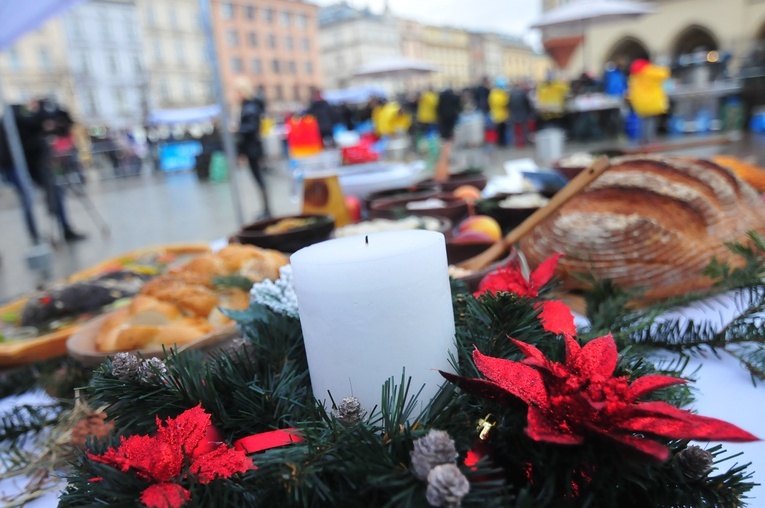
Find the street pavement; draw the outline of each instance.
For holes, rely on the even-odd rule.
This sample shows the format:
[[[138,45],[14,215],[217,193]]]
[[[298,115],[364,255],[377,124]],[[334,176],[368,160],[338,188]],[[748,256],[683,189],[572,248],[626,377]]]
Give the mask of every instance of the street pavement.
[[[46,279],[30,268],[26,260],[32,246],[27,234],[18,200],[12,187],[0,184],[0,303],[25,294],[41,284],[60,279],[82,269],[125,252],[158,244],[209,242],[230,236],[238,229],[232,196],[232,183],[200,182],[192,171],[167,174],[145,172],[137,177],[105,178],[105,168],[88,171],[88,182],[85,187],[87,199],[68,193],[67,204],[72,224],[89,237],[85,241],[57,245],[53,250],[52,271]],[[480,163],[488,175],[503,174],[502,163],[507,160],[534,156],[533,148],[520,149],[511,148],[502,150],[486,149],[456,150],[452,160],[452,170]],[[299,213],[299,204],[291,198],[292,183],[285,161],[270,162],[267,177],[274,215],[282,216]],[[677,155],[702,156],[724,153],[750,158],[765,165],[765,138],[746,137],[736,142],[725,146],[711,144],[699,149],[676,151]],[[254,221],[261,211],[261,200],[249,171],[240,167],[236,173],[236,189],[241,199],[245,224]],[[39,195],[35,214],[44,234],[58,235],[56,222],[44,212],[43,197]],[[567,145],[567,153],[616,146],[612,142],[595,145]],[[109,230],[102,228],[94,213],[100,214]],[[93,210],[88,208],[87,203],[92,203]]]

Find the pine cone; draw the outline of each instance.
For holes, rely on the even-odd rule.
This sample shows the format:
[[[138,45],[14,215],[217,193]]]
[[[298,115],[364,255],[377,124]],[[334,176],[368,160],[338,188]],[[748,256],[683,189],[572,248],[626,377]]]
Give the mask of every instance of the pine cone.
[[[71,436],[71,441],[74,446],[83,450],[86,448],[86,443],[88,436],[98,439],[106,437],[110,434],[114,426],[113,421],[106,422],[106,413],[100,412],[91,414],[79,420],[72,429]]]
[[[467,479],[456,465],[452,464],[442,464],[434,467],[427,476],[428,486],[426,492],[426,499],[430,505],[436,507],[455,508],[459,506],[463,497],[470,491],[470,485]]]
[[[143,360],[140,365],[138,371],[138,380],[143,383],[148,384],[158,384],[162,382],[162,376],[167,373],[167,369],[165,363],[161,360],[157,358],[148,358],[150,359]]]
[[[126,352],[121,352],[116,354],[112,360],[112,375],[116,378],[125,381],[131,381],[139,379],[139,371],[141,367],[141,360],[134,354]]]
[[[235,364],[240,364],[242,360],[246,359],[251,360],[255,360],[255,347],[250,341],[243,337],[239,337],[231,340],[230,346],[226,349],[226,353],[231,362]]]
[[[414,476],[423,481],[427,479],[430,472],[435,466],[446,464],[454,464],[458,456],[453,439],[452,440],[447,432],[438,430],[431,430],[428,434],[414,442],[414,449],[411,454],[411,469]]]
[[[692,445],[677,453],[675,457],[681,470],[686,477],[693,481],[699,481],[708,475],[713,470],[714,455],[698,446]]]
[[[355,397],[344,397],[340,404],[339,404],[335,413],[336,418],[344,425],[349,426],[357,423],[365,418],[367,412],[361,405],[359,400]]]

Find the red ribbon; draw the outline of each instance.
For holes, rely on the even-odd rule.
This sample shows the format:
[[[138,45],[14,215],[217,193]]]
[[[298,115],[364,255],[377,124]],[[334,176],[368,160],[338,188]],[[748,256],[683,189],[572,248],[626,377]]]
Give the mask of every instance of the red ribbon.
[[[283,429],[260,433],[237,440],[234,444],[234,448],[249,454],[260,452],[266,450],[304,441],[300,435],[298,430],[293,428]]]

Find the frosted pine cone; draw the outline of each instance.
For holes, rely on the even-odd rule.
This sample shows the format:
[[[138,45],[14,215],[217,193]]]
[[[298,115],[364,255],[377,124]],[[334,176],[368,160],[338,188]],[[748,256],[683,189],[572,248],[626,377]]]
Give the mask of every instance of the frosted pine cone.
[[[125,381],[132,381],[138,379],[142,361],[135,354],[124,352],[116,353],[116,354],[112,360],[112,375],[116,378]]]
[[[428,434],[414,442],[414,449],[411,454],[411,469],[414,476],[423,481],[427,479],[431,469],[438,465],[447,464],[454,464],[458,456],[454,441],[447,432],[438,430],[431,430]]]
[[[342,401],[338,406],[335,415],[339,421],[345,425],[352,425],[364,419],[367,413],[367,412],[361,405],[359,400],[355,397],[344,397]]]
[[[162,378],[167,372],[167,368],[164,362],[157,358],[151,358],[142,361],[139,369],[138,378],[142,383],[149,384],[157,384],[162,382]]]
[[[681,470],[686,477],[693,481],[699,481],[708,475],[713,469],[714,458],[713,454],[696,445],[692,445],[676,454],[676,458]]]
[[[428,486],[426,492],[426,499],[430,505],[436,507],[455,508],[459,506],[464,496],[469,492],[470,486],[469,482],[457,466],[453,464],[442,464],[434,467],[427,476]]]

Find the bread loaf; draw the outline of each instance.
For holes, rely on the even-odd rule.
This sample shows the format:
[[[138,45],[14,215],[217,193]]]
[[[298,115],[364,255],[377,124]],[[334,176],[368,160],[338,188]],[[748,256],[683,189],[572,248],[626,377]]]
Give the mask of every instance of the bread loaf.
[[[109,316],[102,325],[96,339],[97,349],[109,352],[186,344],[211,332],[231,321],[219,308],[242,310],[249,306],[249,292],[236,288],[218,287],[215,278],[221,276],[239,275],[255,282],[279,278],[279,268],[288,263],[288,258],[279,252],[261,249],[250,245],[229,245],[217,253],[201,255],[185,265],[153,279],[144,284],[140,292],[129,305]]]
[[[557,272],[568,290],[584,289],[588,286],[576,274],[588,275],[598,280],[611,280],[623,288],[639,288],[647,302],[708,288],[714,282],[700,274],[713,257],[735,264],[740,261],[723,244],[730,241],[746,241],[747,231],[765,232],[765,208],[759,195],[731,171],[711,162],[700,160],[641,156],[616,159],[609,170],[540,225],[521,242],[521,249],[533,267],[555,253],[563,253]]]

